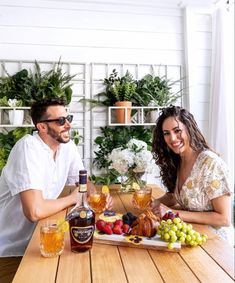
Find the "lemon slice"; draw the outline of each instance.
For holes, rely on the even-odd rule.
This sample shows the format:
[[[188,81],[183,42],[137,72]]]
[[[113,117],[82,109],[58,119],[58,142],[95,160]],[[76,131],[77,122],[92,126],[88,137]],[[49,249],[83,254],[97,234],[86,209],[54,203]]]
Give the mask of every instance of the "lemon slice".
[[[122,214],[120,214],[118,213],[112,216],[105,216],[104,213],[102,213],[99,215],[99,219],[103,220],[107,222],[114,222],[119,219],[122,219]]]
[[[64,220],[66,219],[61,218],[59,220],[58,218],[57,224],[58,228],[63,232],[65,232],[69,231],[69,225],[68,221]]]
[[[107,185],[103,185],[102,188],[102,193],[105,194],[109,194],[109,187]]]

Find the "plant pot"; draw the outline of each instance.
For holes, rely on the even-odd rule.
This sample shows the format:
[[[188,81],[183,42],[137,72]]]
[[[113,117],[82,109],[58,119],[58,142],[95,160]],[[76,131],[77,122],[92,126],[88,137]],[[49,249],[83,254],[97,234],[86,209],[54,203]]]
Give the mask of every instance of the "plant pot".
[[[150,110],[146,115],[145,122],[148,123],[156,123],[157,118],[158,120],[159,114],[159,110]]]
[[[13,109],[15,110],[9,110],[9,118],[10,124],[15,125],[21,125],[23,124],[24,116],[24,110],[17,110]]]
[[[129,107],[127,108],[122,108],[116,109],[116,122],[119,123],[123,124],[127,124],[131,123],[131,112],[132,102],[128,101],[118,101],[120,102],[116,102],[115,105],[116,106]]]

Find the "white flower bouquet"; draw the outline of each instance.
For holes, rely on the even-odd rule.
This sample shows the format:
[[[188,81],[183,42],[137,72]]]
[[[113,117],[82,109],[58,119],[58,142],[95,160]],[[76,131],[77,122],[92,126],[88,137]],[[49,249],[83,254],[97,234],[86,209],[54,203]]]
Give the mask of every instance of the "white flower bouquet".
[[[153,157],[151,152],[147,148],[147,144],[143,141],[135,139],[131,139],[127,144],[126,148],[121,147],[113,149],[108,158],[109,163],[110,161],[110,169],[115,169],[119,174],[127,176],[126,182],[129,186],[128,192],[130,189],[130,185],[134,190],[140,186],[144,182],[140,180],[140,176],[146,173],[151,172],[153,165]],[[138,186],[135,186],[137,182]]]
[[[152,161],[153,157],[151,152],[147,149],[147,144],[143,141],[135,139],[131,139],[127,144],[126,148],[121,147],[113,149],[109,156],[108,157],[108,161],[111,161],[109,169],[115,169],[119,174],[124,175],[131,169],[135,172],[150,172],[150,171],[152,167]]]

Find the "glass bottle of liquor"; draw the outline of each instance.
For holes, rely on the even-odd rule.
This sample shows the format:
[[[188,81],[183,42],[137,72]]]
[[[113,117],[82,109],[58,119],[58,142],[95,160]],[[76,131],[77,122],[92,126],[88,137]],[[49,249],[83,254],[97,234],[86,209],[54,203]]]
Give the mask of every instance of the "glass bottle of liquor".
[[[93,210],[89,206],[87,202],[87,170],[79,170],[79,183],[78,188],[79,192],[79,200],[75,207],[71,210],[67,216],[69,222],[70,230],[70,234],[71,252],[84,252],[88,250],[92,247],[94,230],[95,230],[95,214]]]

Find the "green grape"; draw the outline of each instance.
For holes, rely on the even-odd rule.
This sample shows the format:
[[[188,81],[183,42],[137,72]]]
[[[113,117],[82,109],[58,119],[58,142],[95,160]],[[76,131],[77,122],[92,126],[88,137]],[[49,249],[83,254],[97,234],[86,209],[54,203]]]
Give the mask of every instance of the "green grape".
[[[184,222],[182,222],[182,227],[183,229],[187,229],[187,224]]]
[[[182,230],[180,233],[180,236],[185,237],[186,237],[186,232],[185,234]]]
[[[188,224],[183,221],[179,218],[175,217],[172,221],[171,219],[163,220],[161,222],[158,228],[157,234],[166,242],[168,242],[168,248],[171,249],[174,247],[173,243],[177,241],[178,241],[184,244],[189,245],[192,247],[200,245],[206,242],[208,236],[203,234],[202,235],[198,232],[194,230],[192,224]]]
[[[193,240],[192,240],[189,242],[190,246],[194,246],[195,245],[195,241]]]
[[[182,228],[181,231],[186,234],[187,232],[187,228]]]
[[[201,236],[200,233],[195,231],[194,234],[196,237],[200,237]]]
[[[192,240],[192,239],[190,235],[186,235],[186,241],[189,242]]]
[[[187,231],[193,230],[192,229],[192,224],[187,224]]]
[[[177,226],[173,225],[171,228],[171,230],[176,232],[178,230]]]
[[[180,237],[179,239],[181,243],[185,243],[185,237],[181,236]]]
[[[182,223],[177,223],[177,227],[180,231],[181,230],[183,226]]]
[[[181,233],[182,233],[179,229],[177,232],[176,230],[176,235],[178,238],[181,237]]]
[[[168,224],[172,224],[172,220],[171,219],[167,219],[166,223]]]
[[[171,236],[176,236],[176,235],[175,231],[171,230],[169,232],[170,237]]]
[[[177,236],[176,235],[172,235],[170,238],[170,242],[174,243],[175,242],[177,241]]]
[[[164,239],[167,240],[171,239],[170,238],[170,235],[167,233],[164,234]]]
[[[173,219],[173,223],[175,223],[176,224],[181,222],[181,219],[178,217],[177,217]]]
[[[204,234],[203,236],[202,234],[202,243],[205,243],[207,239]]]
[[[200,236],[196,238],[196,243],[197,241],[198,245],[201,245],[203,241],[202,242],[202,237]]]
[[[196,240],[196,236],[194,235],[195,234],[191,235],[192,240],[195,241]]]
[[[170,229],[167,227],[165,227],[164,230],[164,232],[168,232]]]
[[[189,231],[188,229],[188,234],[192,236],[193,234],[194,236],[195,230],[191,229]]]
[[[167,248],[169,249],[173,249],[174,245],[173,247],[173,243],[168,243]]]

